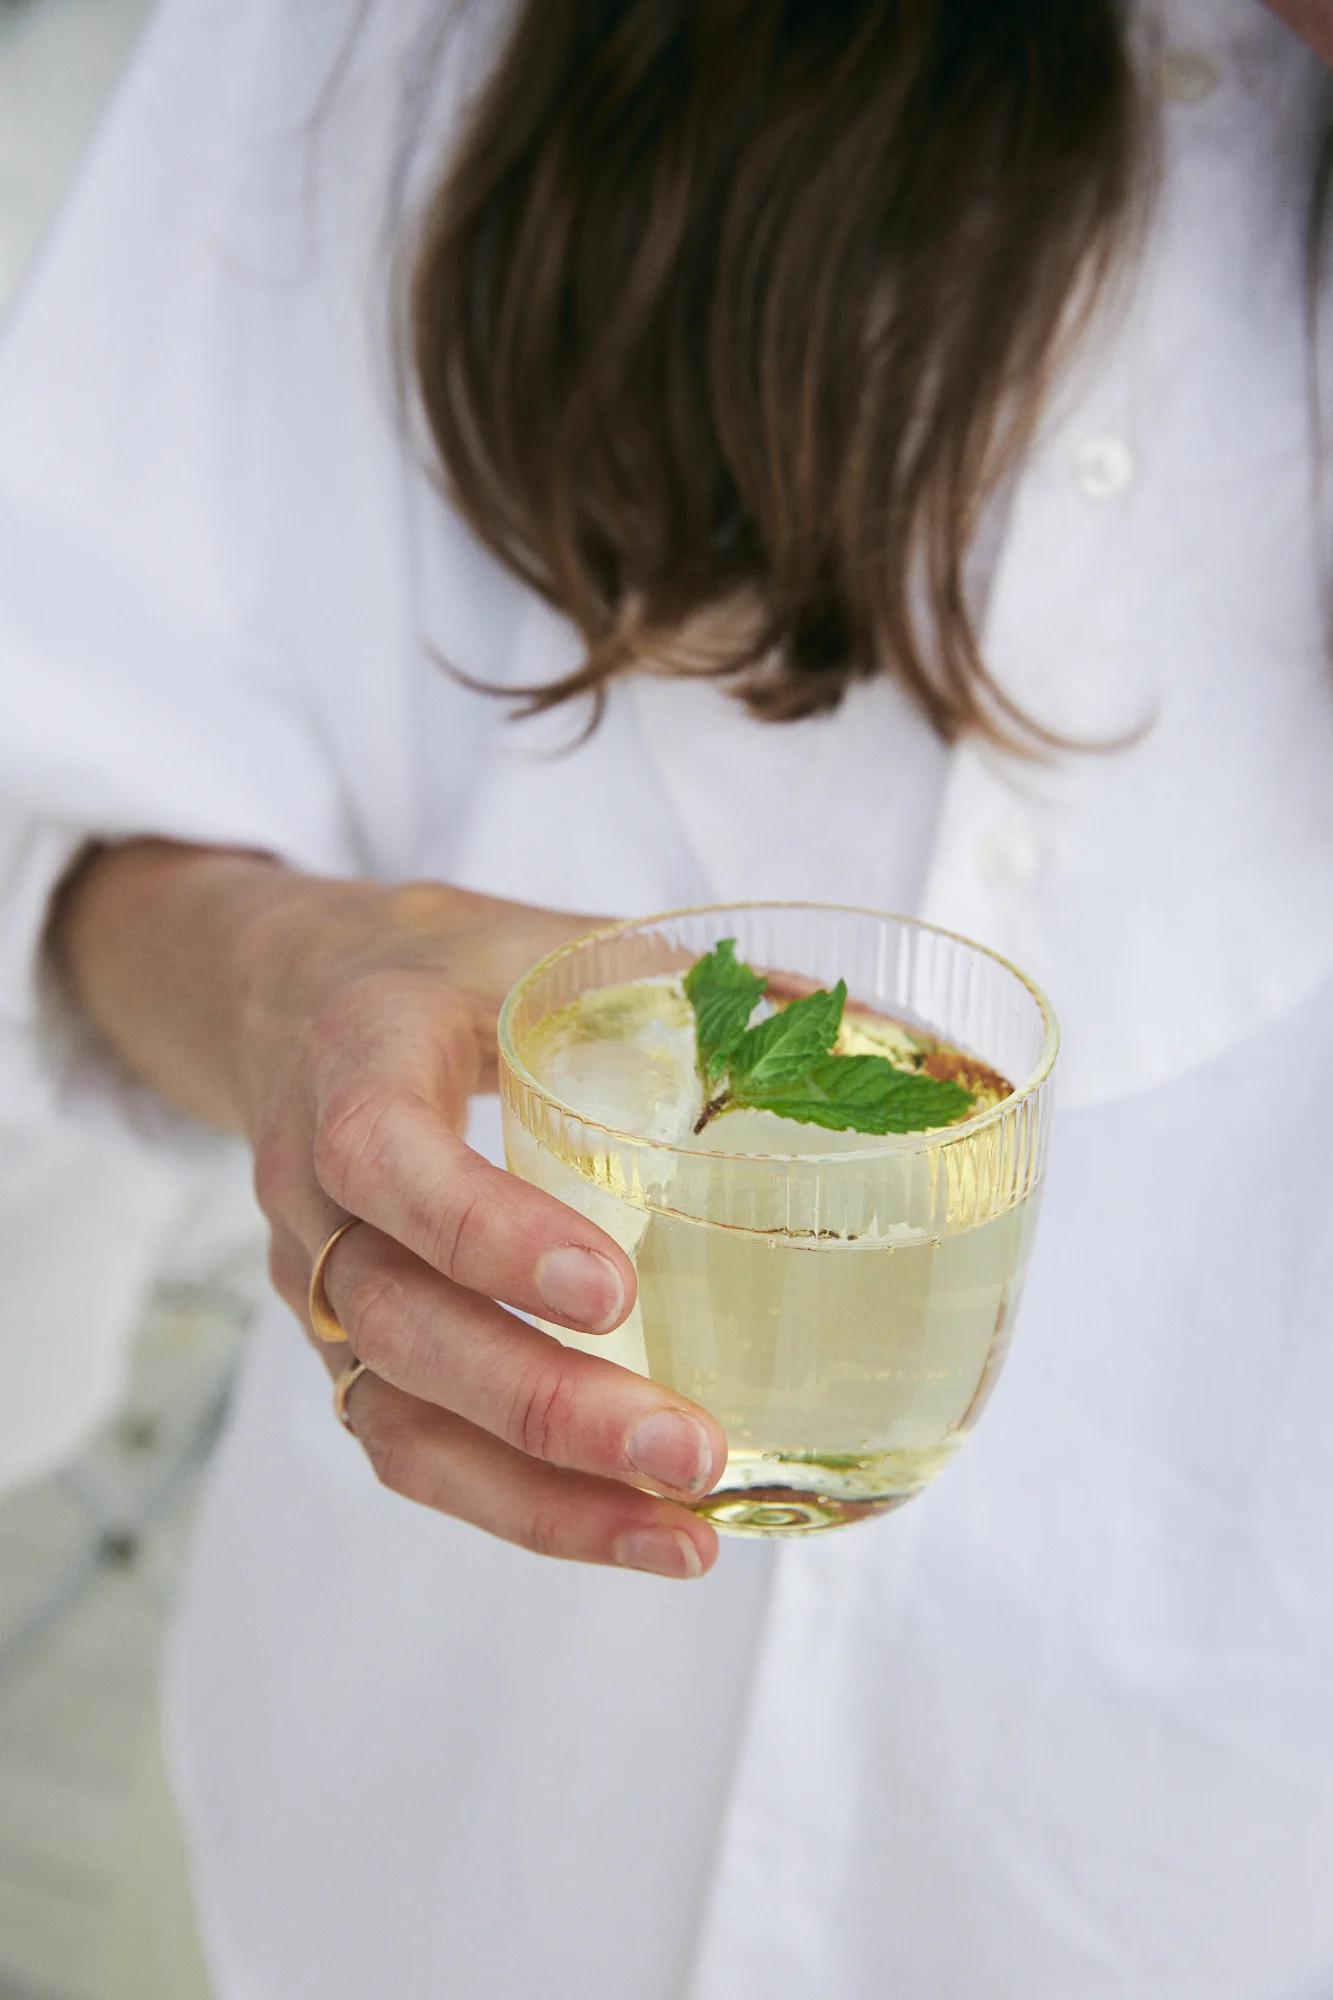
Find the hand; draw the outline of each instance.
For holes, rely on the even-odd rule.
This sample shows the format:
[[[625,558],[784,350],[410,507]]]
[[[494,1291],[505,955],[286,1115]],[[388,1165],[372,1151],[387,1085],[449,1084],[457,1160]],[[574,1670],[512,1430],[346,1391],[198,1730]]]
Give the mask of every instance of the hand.
[[[369,1367],[349,1394],[348,1417],[381,1482],[396,1492],[541,1553],[683,1577],[702,1574],[718,1553],[714,1529],[682,1506],[635,1488],[697,1498],[721,1474],[727,1448],[718,1424],[703,1411],[641,1376],[562,1344],[505,1310],[506,1304],[585,1332],[609,1332],[635,1300],[635,1273],[623,1250],[585,1218],[473,1153],[459,1137],[470,1095],[493,1078],[495,1012],[512,979],[543,952],[589,928],[584,921],[433,887],[390,890],[294,877],[247,930],[244,1010],[237,1042],[242,1115],[255,1155],[257,1196],[271,1227],[271,1279],[303,1324],[313,1257],[345,1216],[361,1220],[335,1247],[326,1266],[326,1290],[350,1346],[316,1344],[334,1373],[355,1355]]]

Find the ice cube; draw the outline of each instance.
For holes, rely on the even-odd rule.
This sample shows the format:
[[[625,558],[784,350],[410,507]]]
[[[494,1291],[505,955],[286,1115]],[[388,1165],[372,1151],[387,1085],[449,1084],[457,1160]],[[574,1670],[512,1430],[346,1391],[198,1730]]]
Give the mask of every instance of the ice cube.
[[[694,1066],[693,1015],[675,982],[646,981],[589,993],[543,1025],[527,1060],[538,1080],[558,1098],[586,1118],[615,1130],[672,1144],[688,1134],[698,1109],[698,1084]]]

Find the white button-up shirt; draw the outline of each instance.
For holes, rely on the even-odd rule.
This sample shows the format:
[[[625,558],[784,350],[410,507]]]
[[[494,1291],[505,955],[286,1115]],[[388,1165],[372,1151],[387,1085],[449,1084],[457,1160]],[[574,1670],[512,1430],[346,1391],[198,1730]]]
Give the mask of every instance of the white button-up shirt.
[[[271,847],[306,867],[442,877],[540,902],[638,912],[703,898],[779,894],[913,907],[1008,951],[1051,992],[1065,1024],[1064,1102],[1029,1288],[1006,1378],[976,1439],[935,1490],[891,1521],[804,1545],[727,1544],[715,1573],[691,1589],[543,1563],[381,1493],[327,1414],[325,1380],[276,1306],[258,1330],[204,1511],[169,1677],[169,1735],[219,2000],[518,1994],[660,2000],[904,1995],[964,2000],[1305,2000],[1333,1990],[1333,1509],[1326,1450],[1333,1405],[1333,708],[1301,285],[1302,222],[1327,78],[1258,0],[1184,0],[1139,25],[1162,92],[1163,184],[1133,296],[1061,387],[1011,503],[990,583],[983,643],[1001,685],[1051,727],[1113,748],[1029,764],[971,744],[946,752],[890,679],[855,689],[839,716],[784,730],[755,724],[715,688],[647,680],[617,689],[598,735],[563,759],[544,754],[569,718],[511,729],[436,666],[439,653],[483,678],[529,681],[574,657],[573,634],[481,554],[420,478],[395,415],[372,299],[384,295],[380,204],[414,10],[372,11],[349,74],[315,126],[305,113],[346,27],[342,9],[168,0],[8,338],[0,367],[0,763],[7,888],[0,1073],[12,1124],[148,1130],[144,1146],[174,1146],[175,1126],[120,1085],[42,995],[35,944],[50,886],[83,839],[147,832]]]

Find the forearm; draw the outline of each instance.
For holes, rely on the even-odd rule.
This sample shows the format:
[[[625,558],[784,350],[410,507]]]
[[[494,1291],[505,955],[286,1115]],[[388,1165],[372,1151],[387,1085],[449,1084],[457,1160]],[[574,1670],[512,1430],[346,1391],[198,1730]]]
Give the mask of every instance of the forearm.
[[[57,899],[48,941],[57,969],[81,1012],[121,1064],[183,1111],[227,1129],[241,1130],[245,1122],[242,1025],[252,998],[256,942],[261,930],[276,931],[283,908],[306,901],[321,885],[263,856],[144,840],[94,852],[80,867]]]

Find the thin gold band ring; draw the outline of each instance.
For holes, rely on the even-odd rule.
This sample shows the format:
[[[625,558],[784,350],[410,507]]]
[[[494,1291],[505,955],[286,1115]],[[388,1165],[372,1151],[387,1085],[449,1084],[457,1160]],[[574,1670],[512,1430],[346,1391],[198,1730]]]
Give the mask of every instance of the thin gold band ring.
[[[341,1238],[359,1222],[357,1217],[348,1217],[329,1235],[316,1256],[309,1281],[307,1305],[310,1323],[317,1336],[327,1344],[346,1342],[348,1337],[329,1301],[325,1287],[325,1272],[330,1255]]]
[[[336,1416],[344,1428],[356,1435],[347,1409],[347,1399],[351,1389],[361,1376],[367,1372],[367,1364],[358,1360],[348,1365],[336,1379],[333,1394],[333,1405]]]

